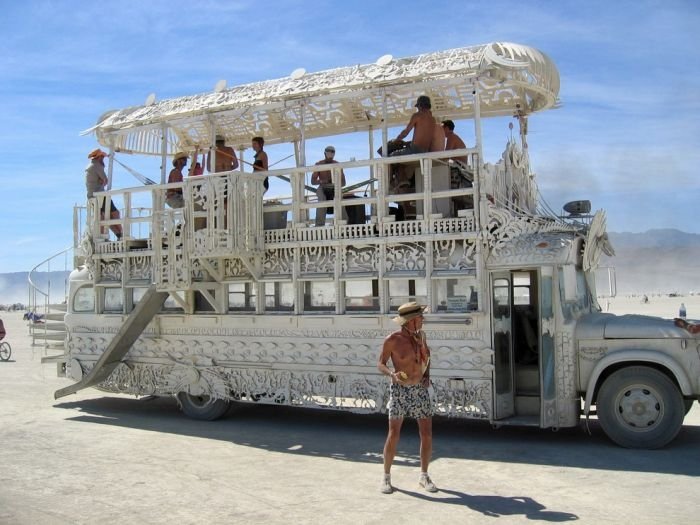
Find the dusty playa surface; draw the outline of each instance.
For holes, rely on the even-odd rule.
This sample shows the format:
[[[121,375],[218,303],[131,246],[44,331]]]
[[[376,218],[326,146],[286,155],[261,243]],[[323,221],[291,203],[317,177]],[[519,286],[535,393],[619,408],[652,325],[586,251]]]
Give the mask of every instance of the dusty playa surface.
[[[598,301],[603,311],[619,315],[628,314],[635,314],[655,316],[672,319],[679,316],[681,304],[685,305],[687,318],[700,320],[700,295],[693,295],[671,296],[667,294],[651,294],[646,294],[647,302],[644,301],[644,294],[636,295],[622,295],[612,298],[599,297]]]
[[[434,424],[435,445],[431,473],[440,491],[431,495],[418,488],[418,443],[415,423],[405,424],[393,473],[394,495],[380,495],[381,457],[386,429],[385,418],[252,405],[231,412],[222,420],[209,423],[193,421],[179,413],[173,400],[103,394],[91,389],[55,402],[52,393],[70,382],[56,376],[55,365],[40,364],[42,349],[32,348],[21,313],[2,313],[14,352],[9,362],[0,362],[0,524],[144,523],[336,523],[431,523],[485,523],[496,517],[499,524],[576,521],[583,523],[695,524],[700,510],[700,405],[694,404],[676,441],[659,451],[626,450],[613,445],[592,419],[589,434],[583,426],[559,431],[505,427],[495,431],[486,423],[437,419]],[[674,316],[683,300],[690,316],[700,317],[700,304],[696,298],[653,298],[643,307],[639,298],[612,299],[610,309],[619,313],[661,313],[668,318]]]

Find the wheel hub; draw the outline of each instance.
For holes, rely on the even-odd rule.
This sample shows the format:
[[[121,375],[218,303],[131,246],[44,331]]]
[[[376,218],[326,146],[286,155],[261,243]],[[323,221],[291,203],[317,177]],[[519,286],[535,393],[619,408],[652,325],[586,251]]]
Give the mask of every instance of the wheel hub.
[[[618,408],[618,417],[628,426],[638,430],[645,430],[657,423],[663,416],[663,405],[660,400],[663,398],[655,391],[647,386],[638,385],[626,389],[620,393],[617,404]]]

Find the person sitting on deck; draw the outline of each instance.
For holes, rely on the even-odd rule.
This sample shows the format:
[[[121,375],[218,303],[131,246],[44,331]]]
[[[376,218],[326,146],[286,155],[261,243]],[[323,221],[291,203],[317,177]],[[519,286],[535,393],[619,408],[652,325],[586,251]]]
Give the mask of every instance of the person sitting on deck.
[[[468,160],[467,156],[455,156],[448,160],[457,162],[450,162],[450,168],[451,188],[469,188],[473,187],[473,181],[468,179],[465,175],[462,168],[466,168]],[[465,142],[454,132],[455,126],[453,120],[443,120],[442,127],[446,141],[446,145],[445,150],[466,149]],[[473,209],[473,196],[468,195],[453,198],[456,210],[467,209]]]
[[[264,144],[264,138],[260,136],[251,138],[251,144],[254,151],[256,152],[254,156],[253,171],[268,171],[268,158],[267,153],[263,150]],[[268,177],[266,177],[263,182],[265,193],[269,188],[269,184]]]
[[[216,138],[215,166],[214,173],[232,171],[238,168],[239,163],[233,148],[225,145],[225,138],[221,135],[217,135]],[[207,154],[206,161],[207,170],[212,173],[210,158],[210,154]]]
[[[94,197],[94,192],[99,192],[104,191],[108,182],[108,178],[105,172],[104,158],[109,154],[99,148],[92,151],[88,154],[89,163],[85,170],[86,176],[86,187],[88,200]],[[110,197],[110,219],[120,219],[120,214]],[[122,227],[118,224],[114,224],[109,227],[111,231],[115,234],[118,240],[121,240],[122,234]],[[104,216],[106,209],[106,198],[100,208],[100,218],[104,220]]]
[[[318,185],[316,193],[319,202],[334,199],[335,191],[334,181],[332,179],[332,173],[329,169],[322,171],[316,171],[312,173],[311,182],[312,185]],[[324,158],[316,163],[316,165],[333,164],[339,163],[334,158],[335,152],[335,148],[329,144],[324,151]],[[332,212],[333,208],[321,207],[316,209],[316,213],[315,226],[321,226],[325,225],[326,215],[328,211]],[[341,186],[346,186],[346,181],[343,170],[340,170],[341,182]]]
[[[183,175],[182,171],[186,164],[189,156],[183,152],[177,152],[174,157],[172,163],[174,167],[170,172],[168,179],[168,183],[179,183],[183,182]],[[172,208],[183,208],[184,206],[183,189],[181,187],[168,189],[166,195],[166,203]]]
[[[442,123],[442,128],[446,139],[445,150],[466,149],[466,146],[462,139],[454,132],[455,126],[454,122],[451,120],[444,120]],[[466,156],[461,156],[457,157],[452,157],[452,159],[466,164],[468,160]]]
[[[431,110],[431,102],[429,97],[425,95],[419,96],[415,105],[418,110],[411,117],[405,129],[399,133],[395,140],[396,142],[401,141],[413,130],[413,137],[411,142],[405,147],[392,153],[391,156],[398,156],[429,152],[435,136],[435,122]]]

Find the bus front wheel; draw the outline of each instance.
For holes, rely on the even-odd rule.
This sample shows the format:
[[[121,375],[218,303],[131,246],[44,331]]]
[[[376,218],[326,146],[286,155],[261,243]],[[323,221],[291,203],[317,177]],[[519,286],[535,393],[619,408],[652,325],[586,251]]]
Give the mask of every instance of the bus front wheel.
[[[655,369],[642,366],[631,366],[614,372],[603,383],[598,394],[597,405],[598,418],[605,433],[614,442],[623,447],[651,449],[661,448],[673,440],[681,429],[685,411],[682,395],[674,383],[663,373]]]
[[[184,392],[179,392],[177,396],[178,403],[184,414],[194,419],[211,421],[220,418],[228,411],[230,404],[228,400],[220,399],[216,399],[206,395],[194,395]]]

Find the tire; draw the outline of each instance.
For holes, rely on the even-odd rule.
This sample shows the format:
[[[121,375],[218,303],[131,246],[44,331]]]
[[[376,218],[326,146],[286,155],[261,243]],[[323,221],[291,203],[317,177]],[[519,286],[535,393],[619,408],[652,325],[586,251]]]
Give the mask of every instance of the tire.
[[[684,400],[676,385],[664,374],[658,370],[642,366],[633,366],[616,371],[610,375],[601,386],[597,400],[598,419],[606,435],[615,443],[626,448],[658,449],[665,446],[675,438],[681,428],[685,412]]]
[[[193,419],[212,421],[222,417],[229,410],[230,404],[229,400],[217,399],[213,399],[208,396],[195,396],[181,391],[177,396],[178,403],[184,414]]]
[[[10,358],[12,353],[10,344],[6,342],[2,342],[1,344],[0,342],[0,360],[4,361],[8,361]]]

